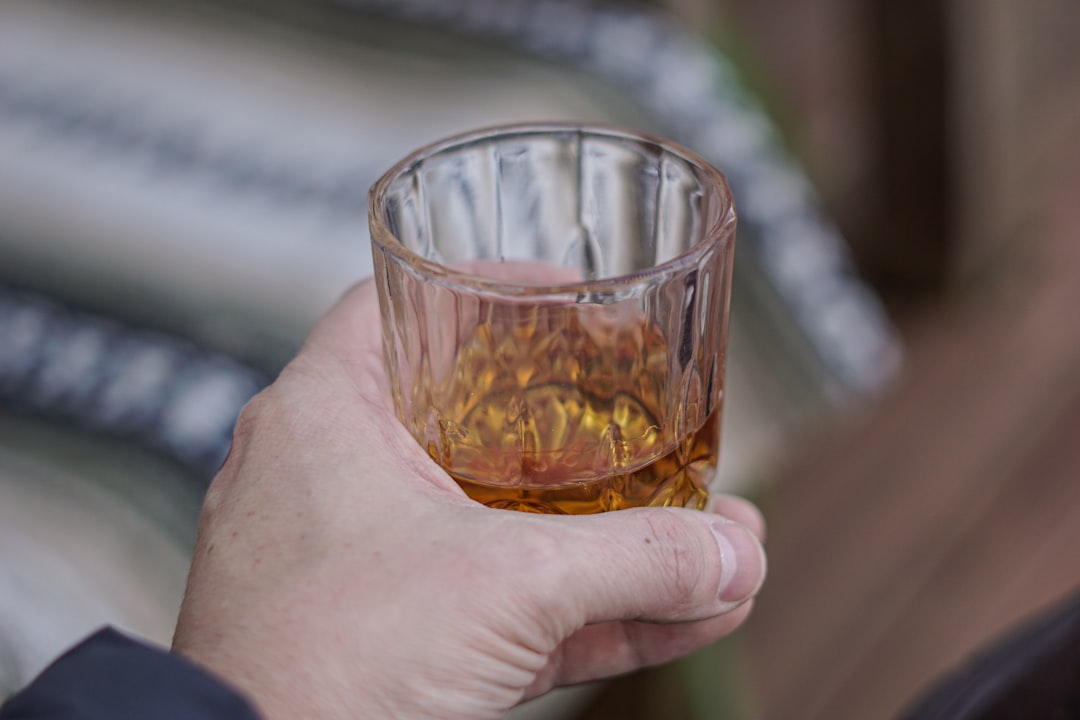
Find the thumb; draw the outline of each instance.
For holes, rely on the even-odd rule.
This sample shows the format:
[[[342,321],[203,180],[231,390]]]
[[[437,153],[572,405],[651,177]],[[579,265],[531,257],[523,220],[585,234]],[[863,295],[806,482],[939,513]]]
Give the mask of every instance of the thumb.
[[[699,620],[729,612],[755,596],[767,573],[764,550],[754,533],[749,528],[714,514],[679,508],[640,508],[585,517],[558,517],[551,520],[562,523],[560,538],[569,543],[559,560],[568,576],[556,591],[574,591],[579,621],[585,624],[622,620],[639,620],[655,622],[679,622]]]

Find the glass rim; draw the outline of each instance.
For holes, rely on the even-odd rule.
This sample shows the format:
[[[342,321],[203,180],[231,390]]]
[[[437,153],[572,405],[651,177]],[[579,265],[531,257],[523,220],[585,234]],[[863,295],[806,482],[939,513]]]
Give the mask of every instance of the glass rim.
[[[675,273],[697,263],[706,253],[733,240],[731,231],[737,223],[737,215],[730,187],[724,174],[701,156],[679,144],[652,134],[601,123],[557,122],[530,122],[490,126],[449,136],[426,145],[410,153],[396,163],[373,184],[368,193],[368,213],[372,242],[424,279],[453,287],[516,297],[535,297],[572,294],[602,294],[647,283],[653,279]],[[701,188],[708,201],[701,240],[679,255],[636,272],[596,279],[565,283],[533,284],[506,281],[454,269],[428,259],[406,246],[389,228],[382,208],[391,183],[427,159],[444,152],[490,140],[558,133],[626,140],[649,144],[684,161],[705,178]]]

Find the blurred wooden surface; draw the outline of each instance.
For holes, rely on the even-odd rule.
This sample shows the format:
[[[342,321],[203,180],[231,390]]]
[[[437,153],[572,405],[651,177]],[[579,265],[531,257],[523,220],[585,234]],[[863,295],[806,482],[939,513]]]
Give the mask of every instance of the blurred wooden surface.
[[[952,298],[940,308],[905,318],[909,351],[906,375],[891,395],[861,418],[817,441],[790,464],[769,504],[771,576],[746,634],[761,720],[862,720],[893,717],[912,697],[1010,625],[1080,587],[1080,263],[1080,82],[1080,6],[1059,0],[954,1],[951,5],[951,56],[956,68],[950,99],[956,254],[951,258]]]
[[[770,577],[746,632],[750,663],[762,720],[863,720],[894,717],[921,690],[1009,626],[1080,587],[1080,263],[1080,164],[1062,152],[1052,172],[1040,179],[1041,223],[1028,227],[1027,246],[1013,258],[1000,283],[957,302],[927,323],[913,328],[906,377],[892,394],[858,421],[819,440],[788,468],[767,508],[770,519]]]

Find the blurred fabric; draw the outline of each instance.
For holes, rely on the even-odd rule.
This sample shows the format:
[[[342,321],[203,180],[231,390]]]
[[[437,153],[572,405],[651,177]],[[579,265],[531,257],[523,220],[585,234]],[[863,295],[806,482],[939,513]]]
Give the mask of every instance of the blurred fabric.
[[[412,149],[457,131],[509,121],[562,119],[612,123],[650,131],[690,146],[728,173],[740,214],[720,488],[759,493],[803,433],[846,417],[889,388],[902,366],[903,348],[877,294],[856,272],[848,244],[736,61],[689,25],[656,8],[620,3],[385,0],[324,2],[232,0],[144,3],[121,0],[7,0],[0,7],[0,451],[0,693],[23,683],[54,654],[98,623],[111,622],[157,642],[167,642],[178,605],[201,492],[228,448],[229,429],[241,405],[289,359],[318,315],[349,285],[372,272],[365,217],[366,190],[383,169]],[[738,696],[747,690],[739,666],[710,659],[683,669]],[[583,700],[569,692],[522,709],[515,717],[567,717]]]

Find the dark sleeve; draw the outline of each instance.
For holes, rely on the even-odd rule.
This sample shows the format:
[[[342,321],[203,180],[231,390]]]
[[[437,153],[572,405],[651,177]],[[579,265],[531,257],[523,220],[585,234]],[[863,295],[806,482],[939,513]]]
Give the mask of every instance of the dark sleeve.
[[[51,665],[28,686],[0,707],[0,720],[259,720],[252,707],[235,692],[182,657],[142,644],[111,629],[103,629],[70,650]]]
[[[1024,623],[930,688],[913,707],[901,716],[904,720],[966,720],[1071,719],[1080,718],[1080,592],[1059,605]]]

